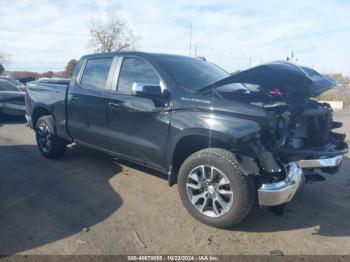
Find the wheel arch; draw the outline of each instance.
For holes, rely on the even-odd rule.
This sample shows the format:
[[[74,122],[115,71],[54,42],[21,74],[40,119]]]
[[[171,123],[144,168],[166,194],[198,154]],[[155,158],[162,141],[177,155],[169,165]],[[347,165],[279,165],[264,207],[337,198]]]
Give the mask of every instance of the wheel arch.
[[[232,144],[228,139],[223,139],[223,137],[212,135],[210,136],[199,133],[194,133],[185,135],[178,139],[177,143],[175,145],[171,154],[170,160],[173,172],[177,173],[181,165],[185,159],[193,153],[206,148],[217,147],[227,149],[229,149]]]
[[[252,139],[256,137],[254,133],[245,136],[238,139],[236,139],[229,134],[214,130],[202,129],[188,129],[181,132],[182,136],[170,143],[167,160],[169,168],[168,175],[168,181],[169,185],[175,184],[177,180],[177,174],[183,162],[192,154],[203,149],[210,148],[219,148],[238,153],[244,158],[244,167],[248,157],[250,159],[247,168],[247,172],[256,171],[255,164],[253,168],[248,144]]]
[[[34,129],[36,126],[36,124],[39,118],[46,115],[52,115],[54,119],[55,119],[51,111],[47,107],[42,105],[38,105],[33,109],[32,118],[32,124]]]

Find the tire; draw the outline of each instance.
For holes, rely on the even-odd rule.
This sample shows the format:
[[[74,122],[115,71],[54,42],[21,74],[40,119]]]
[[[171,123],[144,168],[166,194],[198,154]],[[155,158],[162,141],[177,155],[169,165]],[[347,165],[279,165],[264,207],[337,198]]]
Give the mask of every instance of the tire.
[[[242,172],[234,154],[226,150],[218,148],[209,148],[197,152],[188,157],[181,166],[178,176],[178,188],[181,199],[185,207],[192,216],[203,223],[220,228],[228,228],[241,222],[249,213],[254,205],[256,192],[254,180],[252,175],[247,175]],[[204,180],[204,177],[211,177],[212,180]]]
[[[66,150],[67,142],[63,139],[57,136],[55,125],[55,121],[51,115],[46,115],[48,116],[43,116],[39,118],[36,124],[35,130],[36,134],[36,139],[39,150],[44,157],[51,159],[56,159],[62,157]]]

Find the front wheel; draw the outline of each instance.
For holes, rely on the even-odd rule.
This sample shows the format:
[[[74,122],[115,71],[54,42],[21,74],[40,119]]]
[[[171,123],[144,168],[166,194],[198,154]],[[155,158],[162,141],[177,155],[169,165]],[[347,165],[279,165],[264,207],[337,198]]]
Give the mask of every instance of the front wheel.
[[[36,139],[38,147],[43,156],[50,159],[56,159],[60,157],[66,152],[67,142],[63,139],[57,136],[55,126],[54,120],[52,116],[48,115],[49,116],[43,116],[38,119],[35,130],[36,134]]]
[[[200,221],[209,225],[223,228],[227,228],[239,223],[246,217],[252,208],[255,198],[255,187],[253,177],[243,173],[233,153],[223,149],[215,148],[209,148],[197,152],[193,154],[185,160],[180,169],[178,177],[178,188],[181,199],[184,205],[191,215]]]

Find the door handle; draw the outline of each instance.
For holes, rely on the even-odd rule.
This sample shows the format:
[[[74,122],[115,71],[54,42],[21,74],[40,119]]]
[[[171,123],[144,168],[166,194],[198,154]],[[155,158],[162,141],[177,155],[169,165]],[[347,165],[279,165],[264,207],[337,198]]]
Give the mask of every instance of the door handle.
[[[108,105],[109,107],[114,108],[121,108],[121,105],[117,103],[111,102],[109,102]]]

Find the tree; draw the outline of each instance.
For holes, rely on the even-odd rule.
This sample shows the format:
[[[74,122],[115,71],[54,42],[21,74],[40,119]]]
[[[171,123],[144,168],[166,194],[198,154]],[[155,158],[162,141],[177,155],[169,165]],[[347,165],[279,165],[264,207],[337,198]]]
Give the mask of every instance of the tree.
[[[62,77],[67,78],[71,78],[74,68],[77,63],[77,60],[73,59],[71,59],[68,63],[66,67],[64,72],[62,73]]]
[[[53,71],[48,71],[46,72],[45,72],[41,74],[40,73],[40,77],[48,78],[52,78],[54,75]]]
[[[116,51],[135,50],[136,46],[136,39],[131,30],[128,26],[126,22],[122,17],[118,16],[110,16],[105,23],[100,20],[96,19],[90,22],[90,27],[89,32],[90,36],[89,45],[93,48],[95,52],[109,52]]]

